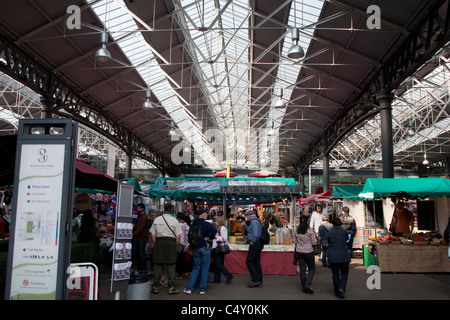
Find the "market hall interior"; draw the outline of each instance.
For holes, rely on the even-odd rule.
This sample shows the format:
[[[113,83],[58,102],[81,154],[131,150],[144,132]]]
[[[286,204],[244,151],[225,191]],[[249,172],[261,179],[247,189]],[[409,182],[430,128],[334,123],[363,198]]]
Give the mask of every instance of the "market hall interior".
[[[401,276],[390,271],[426,278],[448,272],[444,254],[448,244],[444,234],[450,220],[447,185],[450,175],[449,69],[449,2],[444,0],[414,1],[299,0],[287,1],[236,1],[54,0],[43,2],[20,0],[4,4],[0,13],[0,147],[2,158],[0,181],[2,211],[0,255],[0,274],[5,274],[7,297],[14,287],[29,298],[36,292],[60,298],[68,294],[60,271],[67,269],[70,257],[78,262],[96,262],[101,273],[119,266],[126,271],[111,274],[119,289],[125,288],[131,272],[130,226],[137,221],[136,204],[144,201],[150,222],[162,211],[164,202],[173,202],[175,216],[187,208],[191,213],[203,207],[226,215],[231,249],[228,261],[235,272],[245,272],[245,266],[239,263],[247,249],[246,236],[239,226],[239,210],[254,209],[263,223],[268,212],[282,220],[283,231],[272,229],[271,240],[262,257],[270,279],[296,273],[295,266],[286,263],[295,251],[292,241],[301,213],[312,213],[317,202],[334,218],[347,205],[358,229],[352,246],[364,269],[376,264],[385,277]],[[13,269],[46,256],[56,264],[48,283],[26,280]],[[83,214],[94,219],[98,229],[93,259],[79,242],[77,226]],[[403,201],[413,214],[410,235],[390,231],[397,202]],[[394,262],[396,258],[413,257],[423,267],[412,270]],[[12,255],[19,250],[46,253]],[[125,254],[117,258],[114,248],[119,245]],[[43,273],[43,263],[28,274]],[[436,264],[424,264],[424,257],[430,256]],[[127,206],[128,213],[116,211]],[[271,266],[267,261],[283,261]],[[121,228],[111,228],[117,221]],[[353,264],[355,274],[361,269]],[[59,244],[50,250],[49,243]]]

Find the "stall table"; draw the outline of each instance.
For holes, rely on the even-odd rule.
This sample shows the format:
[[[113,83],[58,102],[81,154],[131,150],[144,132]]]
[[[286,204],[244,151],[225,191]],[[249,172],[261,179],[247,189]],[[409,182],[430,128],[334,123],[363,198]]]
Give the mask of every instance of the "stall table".
[[[433,273],[450,272],[450,262],[448,256],[448,247],[442,245],[438,246],[430,245],[421,246],[412,244],[413,245],[395,244],[377,244],[376,245],[377,250],[378,264],[381,272],[399,272],[422,273]]]
[[[261,266],[263,274],[282,275],[297,275],[297,266],[293,265],[293,261],[294,245],[287,246],[283,245],[265,245],[263,250],[261,253]],[[249,244],[229,244],[230,253],[225,256],[225,266],[230,273],[243,274],[250,274],[246,265],[246,261]]]

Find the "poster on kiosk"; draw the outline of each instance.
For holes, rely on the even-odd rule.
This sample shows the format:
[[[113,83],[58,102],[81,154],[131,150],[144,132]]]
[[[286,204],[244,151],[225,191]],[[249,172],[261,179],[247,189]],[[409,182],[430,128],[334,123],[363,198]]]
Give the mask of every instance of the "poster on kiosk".
[[[8,260],[5,298],[13,300],[45,300],[64,299],[66,295],[65,283],[66,271],[70,260],[70,250],[71,234],[65,230],[71,230],[72,210],[75,170],[74,136],[77,131],[76,125],[70,120],[52,119],[23,119],[19,124],[14,184],[14,193],[10,243]]]

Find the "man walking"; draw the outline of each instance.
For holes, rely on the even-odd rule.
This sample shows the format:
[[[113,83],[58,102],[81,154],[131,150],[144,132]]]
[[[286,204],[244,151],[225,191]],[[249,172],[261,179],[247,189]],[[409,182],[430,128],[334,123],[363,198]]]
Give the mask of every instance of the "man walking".
[[[346,206],[345,205],[342,209],[342,213],[340,217],[339,217],[342,223],[342,229],[344,229],[348,234],[347,247],[349,251],[350,257],[352,256],[353,246],[354,239],[357,231],[356,221],[349,214],[350,209]]]
[[[205,221],[209,215],[206,209],[198,212],[198,218],[195,218],[189,230],[189,243],[194,247],[193,264],[191,275],[187,287],[182,291],[185,293],[190,295],[195,287],[198,277],[200,277],[200,295],[205,295],[206,291],[208,279],[208,272],[210,267],[211,257],[211,241],[215,238],[217,231],[211,223]]]
[[[165,212],[154,220],[154,222],[150,230],[154,244],[153,252],[154,276],[151,293],[157,294],[163,272],[164,268],[164,264],[166,264],[167,276],[168,280],[169,294],[178,294],[179,290],[176,288],[175,277],[175,269],[177,257],[177,251],[181,233],[181,227],[177,219],[172,216],[172,205],[169,203],[165,203],[164,208]]]
[[[252,283],[248,285],[249,288],[260,287],[262,286],[263,277],[260,260],[261,256],[261,252],[263,248],[263,245],[261,240],[262,226],[259,220],[255,215],[255,212],[252,210],[247,210],[245,214],[247,221],[241,224],[245,229],[247,236],[248,241],[250,245],[246,261],[246,264],[251,276]]]

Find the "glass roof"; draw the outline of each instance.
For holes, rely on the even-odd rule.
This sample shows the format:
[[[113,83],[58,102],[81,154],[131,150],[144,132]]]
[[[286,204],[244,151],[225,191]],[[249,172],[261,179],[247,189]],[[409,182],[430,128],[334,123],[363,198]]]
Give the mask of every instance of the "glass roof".
[[[232,167],[258,167],[257,159],[249,158],[247,153],[250,136],[250,111],[251,99],[249,95],[251,88],[250,77],[251,69],[251,43],[248,37],[252,13],[249,2],[244,0],[226,1],[213,1],[181,0],[175,2],[174,17],[182,27],[182,31],[186,41],[183,45],[194,61],[195,72],[201,80],[202,88],[208,107],[208,111],[218,129],[226,139],[227,153],[226,160],[233,159]],[[165,73],[156,62],[155,55],[169,63],[162,57],[145,41],[134,20],[136,16],[128,10],[122,0],[109,0],[93,3],[92,8],[129,59],[163,107],[170,115],[175,125],[179,129],[178,134],[183,136],[194,149],[196,154],[207,167],[214,169],[224,168],[226,164],[223,159],[217,159],[199,125],[194,122],[200,121],[187,110],[188,103],[174,90],[166,89],[178,84]],[[300,44],[306,51],[323,4],[323,0],[297,1],[292,4],[285,35],[290,34],[291,27],[299,27],[301,31]],[[289,101],[301,64],[286,57],[292,41],[282,41],[284,36],[275,45],[280,46],[281,56],[274,85],[274,93],[283,88],[283,100]],[[272,108],[268,116],[267,126],[277,131],[286,110]],[[272,105],[274,105],[279,95],[274,94]],[[147,29],[151,30],[150,26],[143,24]]]
[[[213,124],[226,140],[226,160],[234,159],[231,164],[233,168],[259,169],[262,165],[261,161],[262,155],[249,152],[252,145],[250,107],[252,103],[251,90],[259,84],[251,84],[252,55],[249,34],[252,14],[259,14],[251,11],[250,1],[240,0],[226,1],[174,0],[175,9],[172,13],[172,18],[177,20],[184,37],[183,49],[194,62],[191,67],[199,79],[200,90],[207,105],[206,112],[196,116],[188,110],[191,106],[176,90],[182,86],[163,70],[157,62],[157,58],[167,64],[171,64],[145,41],[142,32],[153,28],[141,20],[128,9],[122,0],[87,0],[111,36],[121,48],[131,63],[128,67],[134,67],[159,101],[160,105],[170,116],[176,128],[177,136],[185,139],[194,150],[195,160],[212,169],[223,169],[226,165],[225,160],[216,156],[205,132],[207,128],[202,128],[202,116],[212,118]],[[414,153],[421,154],[431,149],[433,139],[450,130],[450,121],[445,109],[446,99],[449,95],[449,61],[438,54],[439,66],[424,78],[412,77],[403,84],[408,90],[400,96],[396,97],[393,103],[394,153],[399,161],[405,160]],[[302,59],[294,60],[287,57],[287,53],[292,44],[291,28],[300,28],[300,44],[306,53],[315,28],[320,24],[319,18],[324,0],[301,0],[292,2],[284,34],[269,48],[280,53],[280,59],[273,67],[276,73],[272,88],[266,88],[272,95],[271,108],[263,120],[267,129],[282,130],[281,125],[287,109],[274,108],[280,96],[288,105],[302,65]],[[354,165],[353,158],[357,160],[356,168],[374,168],[381,157],[381,153],[375,153],[375,141],[380,139],[380,117],[378,115],[347,135],[330,153],[331,167]],[[17,93],[16,104],[40,106],[38,95],[5,75],[0,73],[1,96],[0,117],[17,128],[18,118],[32,116],[29,110],[15,111],[3,95],[9,91]],[[407,137],[405,128],[410,120],[416,133],[415,137]],[[267,143],[271,145],[275,141],[267,138]],[[414,146],[420,146],[414,151],[410,151]],[[135,21],[140,22],[140,30]],[[314,164],[320,166],[320,160]]]

